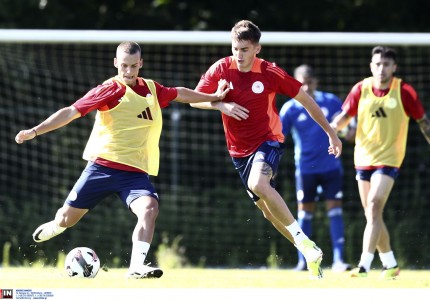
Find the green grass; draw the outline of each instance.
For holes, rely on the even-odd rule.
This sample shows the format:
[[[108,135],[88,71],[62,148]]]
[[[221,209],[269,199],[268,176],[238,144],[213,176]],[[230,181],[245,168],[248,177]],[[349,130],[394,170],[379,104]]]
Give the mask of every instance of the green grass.
[[[160,279],[153,279],[129,280],[125,279],[126,269],[111,269],[107,271],[100,270],[98,275],[92,279],[70,278],[63,269],[35,267],[27,268],[20,268],[0,268],[0,289],[13,289],[15,299],[32,299],[63,300],[90,299],[113,300],[156,299],[237,300],[264,300],[269,299],[305,300],[309,299],[322,300],[326,299],[335,300],[339,299],[356,300],[384,299],[395,300],[430,300],[430,271],[420,271],[402,270],[399,278],[395,280],[382,280],[378,278],[379,272],[371,271],[368,278],[349,278],[346,273],[342,274],[336,273],[326,270],[324,280],[309,280],[306,272],[296,272],[289,270],[259,269],[168,269]]]
[[[329,270],[325,270],[323,280],[309,280],[306,272],[296,272],[289,270],[267,269],[177,269],[165,270],[164,275],[160,279],[132,280],[125,279],[126,269],[111,269],[107,271],[100,270],[96,278],[90,279],[69,278],[63,269],[55,268],[29,268],[19,267],[15,268],[0,268],[0,288],[113,288],[117,289],[126,288],[260,288],[264,289],[285,288],[377,288],[407,288],[430,289],[430,271],[402,270],[398,279],[394,280],[382,280],[378,279],[379,271],[370,271],[368,278],[349,278],[346,273],[334,273]]]

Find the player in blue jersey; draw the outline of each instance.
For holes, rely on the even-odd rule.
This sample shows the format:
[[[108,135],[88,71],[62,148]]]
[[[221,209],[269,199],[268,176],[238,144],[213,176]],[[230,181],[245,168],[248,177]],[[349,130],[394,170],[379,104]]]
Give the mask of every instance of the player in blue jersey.
[[[344,226],[342,212],[342,185],[343,169],[340,159],[328,154],[326,150],[328,146],[327,134],[314,122],[305,108],[297,101],[293,99],[283,104],[280,115],[285,137],[291,133],[294,143],[295,176],[296,180],[296,192],[298,204],[298,214],[297,219],[300,226],[306,235],[311,236],[312,230],[312,222],[315,210],[316,201],[321,198],[325,200],[327,213],[330,223],[330,230],[333,252],[333,259],[332,270],[342,272],[350,269],[349,265],[344,262]],[[311,67],[307,65],[301,65],[294,70],[294,77],[303,84],[302,88],[313,97],[322,110],[328,120],[332,120],[334,116],[341,112],[342,101],[333,94],[317,90],[317,79]],[[294,270],[306,270],[306,261],[302,254],[298,251],[298,263]]]

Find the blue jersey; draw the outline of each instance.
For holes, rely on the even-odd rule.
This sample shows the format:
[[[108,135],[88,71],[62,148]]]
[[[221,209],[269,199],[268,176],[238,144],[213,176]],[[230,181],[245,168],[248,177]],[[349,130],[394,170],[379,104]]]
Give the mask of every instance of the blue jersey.
[[[328,154],[329,141],[328,136],[318,123],[314,121],[307,111],[298,101],[292,99],[284,104],[280,111],[280,116],[283,128],[283,134],[287,137],[291,132],[294,143],[294,155],[296,171],[305,174],[323,173],[337,169],[342,169],[341,161],[333,155]],[[317,103],[321,108],[325,116],[330,122],[334,116],[340,113],[342,102],[338,97],[330,93],[319,91],[315,91],[314,98]]]

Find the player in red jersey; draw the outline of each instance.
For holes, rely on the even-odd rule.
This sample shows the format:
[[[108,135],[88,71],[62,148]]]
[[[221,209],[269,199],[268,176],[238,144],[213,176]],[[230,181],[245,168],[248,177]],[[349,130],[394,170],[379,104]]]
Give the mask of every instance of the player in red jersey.
[[[360,81],[354,86],[344,102],[341,113],[332,121],[331,126],[336,130],[340,130],[346,126],[354,116],[357,116],[357,123],[355,143],[354,161],[359,191],[367,223],[364,231],[362,253],[358,267],[350,272],[351,277],[367,277],[374,257],[374,253],[377,249],[383,266],[382,278],[395,278],[399,273],[399,268],[390,244],[390,237],[383,219],[383,211],[398,174],[405,155],[409,119],[412,118],[416,120],[426,140],[430,143],[430,122],[425,114],[424,109],[413,87],[393,75],[397,68],[396,54],[393,49],[380,46],[376,46],[372,51],[372,56],[370,66],[372,76]]]
[[[130,211],[136,215],[137,220],[132,236],[133,243],[128,278],[160,278],[163,273],[162,269],[150,267],[144,264],[154,234],[155,224],[159,209],[159,199],[156,191],[150,180],[149,175],[157,176],[159,164],[159,140],[162,128],[162,109],[168,106],[171,101],[186,103],[202,101],[213,101],[222,99],[229,90],[225,82],[221,82],[216,92],[210,95],[181,87],[169,88],[149,79],[138,77],[143,63],[140,46],[134,42],[123,42],[117,48],[114,64],[119,74],[91,90],[83,97],[70,106],[61,109],[33,128],[19,131],[14,140],[20,144],[35,137],[60,128],[92,111],[97,111],[93,129],[84,151],[83,158],[89,162],[67,197],[63,206],[58,210],[54,220],[41,225],[33,232],[33,239],[37,242],[44,242],[60,234],[77,223],[89,211],[109,195],[116,194]]]
[[[220,59],[208,69],[197,85],[196,90],[207,93],[212,93],[216,88],[219,80],[226,80],[230,86],[230,91],[222,101],[210,103],[190,104],[194,107],[205,109],[215,109],[221,111],[227,146],[235,167],[238,171],[245,187],[257,206],[280,233],[286,237],[304,254],[311,276],[315,278],[322,278],[322,272],[320,266],[322,258],[322,251],[303,232],[294,218],[284,200],[274,187],[274,179],[283,150],[284,136],[282,132],[282,127],[275,104],[275,95],[280,94],[296,99],[305,106],[314,120],[319,123],[327,134],[330,142],[328,153],[338,157],[341,153],[342,145],[334,130],[330,126],[320,108],[310,96],[301,88],[302,84],[273,63],[264,60],[256,57],[261,50],[260,39],[261,33],[258,27],[250,21],[242,20],[232,28],[232,56]]]

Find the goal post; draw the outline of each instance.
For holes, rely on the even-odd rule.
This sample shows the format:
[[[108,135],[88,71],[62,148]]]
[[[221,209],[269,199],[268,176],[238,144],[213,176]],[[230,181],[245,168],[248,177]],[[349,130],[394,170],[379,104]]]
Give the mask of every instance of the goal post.
[[[176,31],[136,30],[132,31],[124,30],[44,30],[30,29],[26,30],[20,29],[0,29],[0,41],[4,42],[33,43],[115,43],[130,40],[147,44],[164,44],[213,45],[224,45],[230,43],[230,32],[226,31]],[[337,46],[346,45],[351,46],[385,44],[400,46],[414,45],[419,46],[430,46],[430,33],[391,33],[381,32],[377,33],[359,32],[262,32],[261,43],[264,45],[314,45]]]
[[[1,29],[0,34],[0,181],[0,253],[6,250],[5,243],[11,243],[10,263],[19,265],[40,260],[53,264],[59,251],[67,252],[76,246],[85,246],[93,249],[112,267],[125,267],[130,257],[131,233],[136,220],[115,197],[110,197],[88,214],[74,227],[48,242],[35,246],[30,235],[37,226],[52,219],[86,164],[81,157],[93,123],[94,114],[76,120],[67,126],[21,145],[15,143],[14,138],[18,130],[36,125],[58,109],[70,105],[92,88],[117,73],[113,65],[116,47],[121,41],[132,40],[141,44],[144,63],[140,76],[153,79],[166,86],[182,86],[194,88],[203,72],[218,59],[231,54],[229,32],[159,31],[31,30]],[[267,222],[248,197],[227,153],[219,112],[199,110],[180,103],[173,103],[163,111],[164,121],[160,143],[161,157],[159,176],[151,178],[160,196],[161,206],[149,259],[156,260],[155,254],[159,245],[164,243],[173,248],[191,265],[235,267],[240,266],[258,267],[267,265],[268,258],[275,253],[280,267],[292,267],[297,261],[295,249]],[[430,107],[430,33],[263,32],[261,58],[275,62],[291,74],[296,66],[305,63],[313,66],[319,79],[319,89],[331,92],[344,99],[354,84],[370,74],[369,66],[371,49],[377,45],[393,46],[398,52],[398,76],[414,86],[428,112]],[[409,251],[408,247],[429,240],[428,217],[430,210],[429,163],[428,146],[415,123],[411,121],[406,158],[385,211],[387,225],[398,260],[405,266],[420,268],[430,265],[427,246]],[[365,221],[358,194],[353,166],[353,145],[345,142],[342,158],[345,172],[344,187],[344,206],[347,262],[355,263],[359,258]],[[277,179],[278,189],[296,216],[293,152],[292,143],[289,137]],[[331,265],[331,249],[328,222],[323,204],[319,204],[314,220],[314,238],[325,252],[324,264]],[[279,96],[279,106],[288,99]]]

